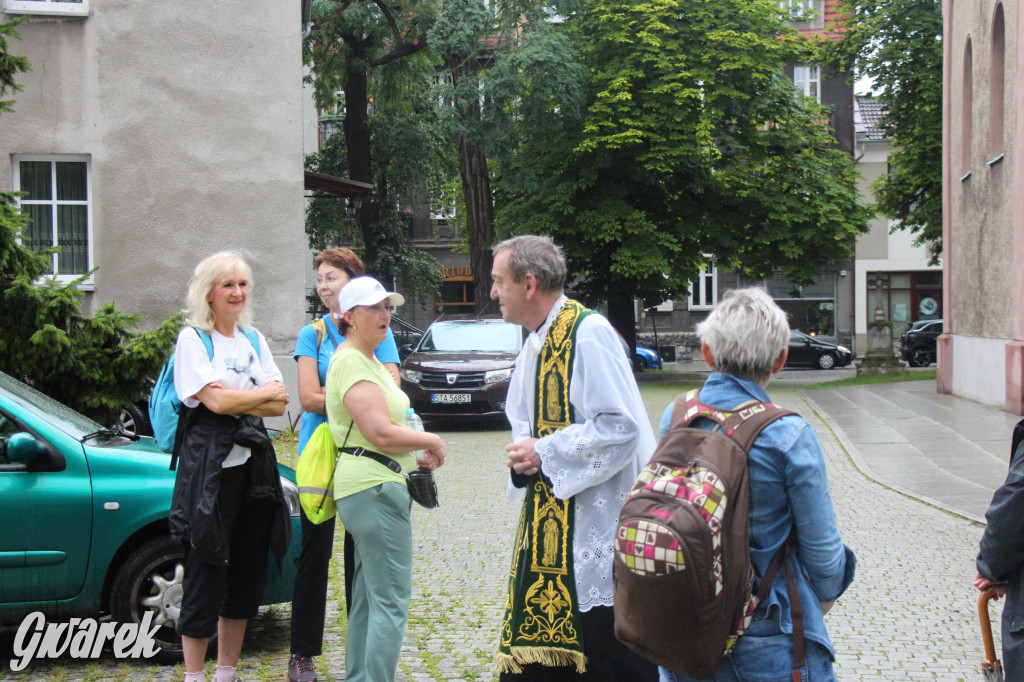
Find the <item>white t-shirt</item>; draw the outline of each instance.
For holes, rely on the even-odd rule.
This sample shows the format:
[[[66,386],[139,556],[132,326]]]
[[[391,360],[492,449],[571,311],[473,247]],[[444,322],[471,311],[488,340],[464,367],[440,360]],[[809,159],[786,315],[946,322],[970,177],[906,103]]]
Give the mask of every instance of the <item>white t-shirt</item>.
[[[186,407],[196,408],[201,402],[194,396],[207,385],[218,381],[224,389],[237,390],[249,390],[266,384],[271,381],[282,381],[282,375],[262,334],[256,330],[260,348],[258,354],[246,335],[236,325],[234,337],[226,337],[214,330],[210,334],[215,355],[210,360],[206,347],[194,327],[186,327],[179,334],[176,346],[174,368],[174,385],[179,398]],[[250,458],[250,450],[236,444],[221,465],[226,468],[242,464]]]

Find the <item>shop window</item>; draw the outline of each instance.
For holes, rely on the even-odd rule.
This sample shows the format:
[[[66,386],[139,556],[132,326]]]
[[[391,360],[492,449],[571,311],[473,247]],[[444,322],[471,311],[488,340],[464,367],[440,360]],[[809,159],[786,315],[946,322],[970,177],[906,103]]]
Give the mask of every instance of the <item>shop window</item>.
[[[442,298],[440,307],[445,314],[471,313],[475,307],[475,292],[471,268],[467,266],[442,267],[442,275],[441,292]]]
[[[798,286],[789,282],[782,273],[777,273],[770,277],[762,280],[752,280],[740,278],[740,287],[753,286],[764,288],[786,314],[791,328],[813,336],[827,336],[834,337],[836,333],[835,308],[836,298],[836,273],[822,273],[817,280],[808,285]]]
[[[875,319],[876,307],[881,307],[883,318],[891,322],[894,339],[898,337],[913,323],[920,320],[937,319],[941,318],[942,290],[941,270],[913,272],[867,272],[868,288],[866,292],[865,303],[868,321]],[[876,285],[881,278],[881,289]]]

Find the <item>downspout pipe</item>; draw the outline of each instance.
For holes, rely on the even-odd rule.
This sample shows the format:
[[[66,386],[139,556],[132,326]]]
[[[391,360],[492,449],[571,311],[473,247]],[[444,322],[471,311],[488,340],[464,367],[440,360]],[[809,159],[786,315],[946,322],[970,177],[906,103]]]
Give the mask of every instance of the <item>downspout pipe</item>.
[[[312,27],[311,18],[312,0],[301,0],[301,16],[303,29],[300,37],[304,40],[311,34]]]

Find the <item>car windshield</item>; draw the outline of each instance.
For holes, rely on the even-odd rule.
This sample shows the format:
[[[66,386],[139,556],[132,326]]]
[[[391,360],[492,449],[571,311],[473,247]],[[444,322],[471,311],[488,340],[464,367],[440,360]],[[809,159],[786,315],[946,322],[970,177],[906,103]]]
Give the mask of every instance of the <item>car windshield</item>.
[[[517,353],[520,347],[521,331],[519,325],[503,322],[482,322],[473,320],[437,322],[429,328],[418,350],[423,351],[467,352],[498,352]]]
[[[101,425],[76,411],[0,371],[0,390],[9,393],[15,401],[41,416],[45,416],[63,430],[77,438],[100,429]]]

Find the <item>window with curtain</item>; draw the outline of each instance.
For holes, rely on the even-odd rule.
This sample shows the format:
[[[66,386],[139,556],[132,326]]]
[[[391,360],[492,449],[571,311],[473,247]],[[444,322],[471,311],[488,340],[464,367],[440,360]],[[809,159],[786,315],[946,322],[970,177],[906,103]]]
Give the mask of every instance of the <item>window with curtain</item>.
[[[823,24],[822,0],[777,0],[778,6],[782,10],[784,20],[795,23],[798,28],[821,28]]]
[[[820,70],[818,66],[810,65],[798,65],[794,66],[794,83],[799,91],[805,96],[812,97],[820,103]]]
[[[64,16],[87,16],[89,12],[89,0],[0,0],[4,13],[13,14],[30,14]]]
[[[88,272],[92,268],[91,259],[92,228],[89,200],[89,161],[82,157],[48,157],[22,156],[14,159],[14,191],[23,193],[19,200],[20,208],[30,221],[23,233],[24,244],[31,250],[41,251],[54,246],[59,247],[59,252],[53,255],[52,273],[63,279],[73,279]]]

